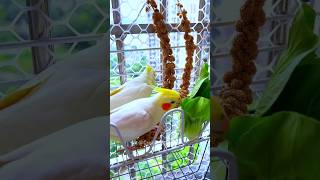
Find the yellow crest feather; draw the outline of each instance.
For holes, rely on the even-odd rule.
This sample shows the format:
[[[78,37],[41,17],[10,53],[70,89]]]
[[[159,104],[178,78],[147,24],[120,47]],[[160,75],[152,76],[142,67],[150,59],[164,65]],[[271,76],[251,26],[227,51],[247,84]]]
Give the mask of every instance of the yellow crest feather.
[[[155,86],[154,91],[155,91],[159,93],[164,95],[165,96],[169,98],[178,99],[180,98],[180,94],[176,91],[164,88],[156,87]]]
[[[40,87],[41,83],[40,81],[39,83],[38,83],[26,88],[18,90],[8,95],[3,99],[0,100],[0,110],[1,110],[10,106],[18,102],[24,98],[28,96],[29,96]]]
[[[153,69],[150,65],[146,65],[146,69],[147,73],[149,73],[153,71]]]

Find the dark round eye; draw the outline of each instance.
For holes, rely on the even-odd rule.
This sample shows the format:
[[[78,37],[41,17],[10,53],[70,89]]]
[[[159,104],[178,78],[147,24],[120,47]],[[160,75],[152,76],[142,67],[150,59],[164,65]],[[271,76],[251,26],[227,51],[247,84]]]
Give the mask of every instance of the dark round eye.
[[[176,101],[171,101],[171,104],[174,104],[175,102]]]

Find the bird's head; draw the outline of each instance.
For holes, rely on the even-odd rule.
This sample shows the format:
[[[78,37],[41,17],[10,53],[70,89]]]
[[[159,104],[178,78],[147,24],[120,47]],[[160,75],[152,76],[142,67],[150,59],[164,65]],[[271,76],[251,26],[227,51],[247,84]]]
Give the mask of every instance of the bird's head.
[[[175,108],[179,107],[181,102],[181,98],[180,94],[176,91],[168,89],[156,87],[156,88],[153,89],[157,92],[158,92],[158,103],[163,111],[168,111],[174,108]]]

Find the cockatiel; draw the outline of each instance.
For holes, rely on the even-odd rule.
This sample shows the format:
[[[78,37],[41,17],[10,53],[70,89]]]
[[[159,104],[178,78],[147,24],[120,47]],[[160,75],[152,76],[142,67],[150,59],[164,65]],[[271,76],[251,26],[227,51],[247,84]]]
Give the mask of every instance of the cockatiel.
[[[104,43],[99,43],[98,45],[79,52],[66,58],[65,60],[58,62],[36,76],[11,95],[0,101],[0,155],[6,153],[31,142],[68,126],[87,119],[99,116],[105,115],[107,107],[106,84],[108,83],[106,79],[107,70],[105,66],[106,54],[106,47]]]
[[[108,155],[107,152],[106,141],[107,135],[106,130],[107,126],[107,115],[98,117],[83,121],[58,131],[19,148],[11,152],[0,157],[0,179],[3,180],[57,180],[103,180],[108,179],[105,170],[107,165],[105,159]]]
[[[153,68],[148,65],[147,65],[144,72],[139,76],[125,83],[118,88],[110,92],[110,110],[112,110],[136,99],[148,97],[150,96],[152,92],[152,88],[151,86],[155,85],[155,73],[153,69]]]
[[[181,101],[180,95],[177,91],[161,88],[155,88],[154,90],[159,93],[155,95],[147,98],[143,98],[132,101],[110,112],[110,124],[116,125],[124,139],[124,141],[129,141],[133,140],[149,131],[154,128],[156,124],[160,122],[162,116],[169,110],[178,107]],[[119,140],[118,136],[114,128],[110,127],[110,135],[111,139],[115,140]]]

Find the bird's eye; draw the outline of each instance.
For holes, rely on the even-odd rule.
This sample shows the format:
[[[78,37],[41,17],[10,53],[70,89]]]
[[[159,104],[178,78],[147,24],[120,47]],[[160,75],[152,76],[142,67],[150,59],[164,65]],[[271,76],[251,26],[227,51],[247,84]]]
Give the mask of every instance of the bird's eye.
[[[171,101],[171,104],[174,104],[175,102],[176,101]]]

